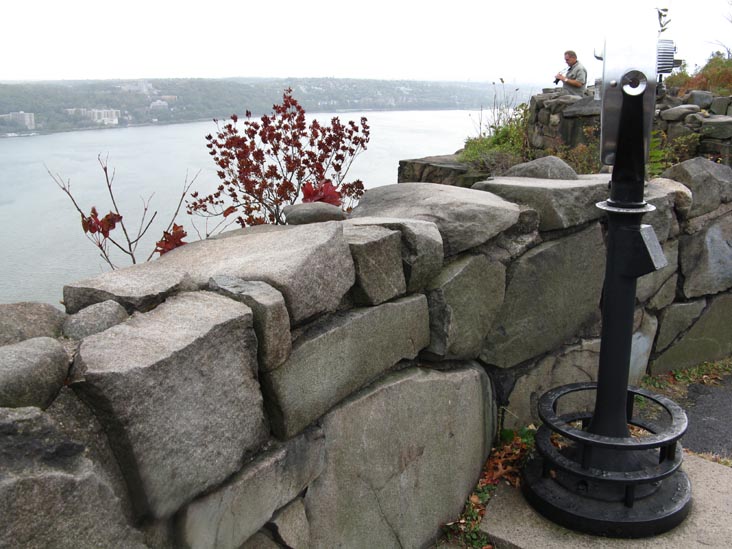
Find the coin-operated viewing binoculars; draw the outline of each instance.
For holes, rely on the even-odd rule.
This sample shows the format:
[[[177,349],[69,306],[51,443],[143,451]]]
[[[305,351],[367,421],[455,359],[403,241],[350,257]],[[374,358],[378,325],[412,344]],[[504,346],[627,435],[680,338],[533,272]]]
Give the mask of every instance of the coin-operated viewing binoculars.
[[[525,498],[537,511],[558,524],[582,532],[613,537],[636,538],[660,534],[680,524],[691,510],[691,487],[687,475],[681,470],[682,454],[679,442],[687,427],[686,413],[673,401],[628,384],[637,278],[666,266],[666,259],[652,227],[641,223],[642,215],[656,209],[644,201],[645,162],[648,154],[659,75],[672,72],[675,48],[670,40],[640,43],[634,37],[630,42],[607,42],[603,53],[601,153],[602,163],[613,166],[609,199],[596,205],[607,213],[607,261],[601,305],[602,325],[598,381],[572,384],[550,390],[539,399],[538,412],[543,423],[536,435],[536,455],[524,466],[522,487]],[[573,393],[595,392],[594,411],[559,412],[559,401]],[[635,399],[645,400],[644,413],[636,416]]]

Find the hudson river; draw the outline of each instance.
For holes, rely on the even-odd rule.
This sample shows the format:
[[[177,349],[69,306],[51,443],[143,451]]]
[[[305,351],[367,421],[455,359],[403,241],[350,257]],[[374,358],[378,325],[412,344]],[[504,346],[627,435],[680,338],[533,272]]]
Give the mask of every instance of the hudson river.
[[[133,231],[142,211],[142,197],[152,196],[150,210],[159,214],[139,247],[138,260],[145,260],[170,219],[185,181],[200,172],[192,190],[207,192],[218,184],[214,165],[206,147],[205,135],[216,130],[213,121],[186,124],[72,132],[0,139],[0,303],[23,301],[40,301],[60,306],[63,285],[106,271],[108,267],[82,232],[79,216],[67,196],[55,185],[47,170],[70,182],[72,191],[85,213],[95,205],[102,216],[110,210],[111,205],[97,157],[101,154],[115,171],[113,186],[119,207]],[[453,153],[462,146],[466,137],[476,136],[479,113],[474,111],[398,111],[357,113],[320,113],[311,115],[322,123],[337,115],[344,122],[366,116],[371,127],[369,148],[355,160],[347,180],[362,179],[367,189],[397,182],[398,160]],[[176,220],[188,230],[187,242],[198,238],[184,209]],[[200,227],[202,219],[193,217]]]

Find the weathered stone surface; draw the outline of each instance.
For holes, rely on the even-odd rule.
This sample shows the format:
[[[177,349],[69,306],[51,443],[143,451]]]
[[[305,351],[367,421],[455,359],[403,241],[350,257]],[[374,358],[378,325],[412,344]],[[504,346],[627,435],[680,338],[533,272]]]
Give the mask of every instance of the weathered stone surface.
[[[194,290],[198,287],[185,270],[174,268],[163,260],[175,250],[156,260],[109,272],[64,286],[63,290],[64,302],[67,313],[74,314],[91,305],[109,300],[117,301],[129,312],[150,310],[170,296],[180,292]],[[190,244],[179,249],[187,248]]]
[[[692,205],[692,192],[687,186],[672,179],[664,178],[654,178],[646,184],[646,192],[651,196],[667,194],[673,195],[673,206],[677,213],[682,219],[686,219],[689,215]]]
[[[278,445],[258,456],[217,490],[197,499],[184,508],[179,515],[178,526],[179,537],[184,547],[195,549],[204,548],[235,549],[266,524],[274,512],[292,500],[321,473],[325,462],[325,446],[322,433],[318,430],[310,430],[282,445]]]
[[[491,192],[511,202],[525,204],[539,213],[539,230],[544,231],[560,229],[582,224],[601,217],[605,214],[594,204],[608,198],[608,175],[592,175],[590,176],[581,176],[574,181],[508,177],[497,177],[492,180],[476,183],[472,188]]]
[[[398,230],[401,234],[401,255],[404,273],[406,277],[407,291],[411,293],[421,290],[441,269],[443,262],[443,247],[442,238],[436,225],[432,222],[409,219],[402,219],[382,217],[362,217],[346,221],[353,226],[370,225],[382,226],[389,229]]]
[[[101,332],[113,326],[125,321],[128,317],[127,311],[118,303],[112,300],[108,300],[103,302],[91,305],[72,315],[67,316],[63,324],[63,332],[66,337],[80,340],[89,335]]]
[[[455,518],[461,511],[466,497],[472,490],[490,448],[495,429],[494,410],[489,379],[481,367],[469,368],[445,372],[410,369],[395,373],[343,403],[324,417],[322,424],[325,435],[327,463],[324,471],[309,488],[305,497],[313,548],[371,548],[424,547],[439,534],[439,526]]]
[[[464,186],[463,181],[468,173],[468,165],[464,163],[460,162],[457,154],[426,157],[419,159],[399,160],[397,183],[410,182],[426,182],[457,186]],[[380,183],[390,183],[385,181]]]
[[[572,95],[566,94],[560,94],[555,97],[544,101],[544,106],[548,109],[553,113],[561,112],[562,111],[569,106],[583,99],[579,96]]]
[[[538,179],[561,180],[574,180],[579,179],[574,169],[561,159],[555,156],[546,156],[527,162],[518,164],[511,167],[505,172],[504,176],[509,177],[524,177]]]
[[[261,379],[274,432],[280,438],[286,439],[299,432],[337,403],[391,368],[401,359],[415,357],[420,350],[429,344],[429,324],[427,298],[421,294],[406,297],[374,307],[352,309],[316,323],[306,329],[294,344],[290,357],[280,368],[263,374]]]
[[[700,90],[691,90],[684,98],[684,104],[696,105],[703,109],[707,109],[711,106],[714,96],[712,92]]]
[[[564,118],[586,117],[597,116],[601,115],[601,102],[594,99],[594,96],[586,96],[575,102],[563,110],[562,114]]]
[[[686,116],[684,120],[684,124],[698,132],[700,130],[705,118],[709,115],[701,111],[700,113],[693,113]]]
[[[664,94],[662,98],[657,98],[657,106],[662,109],[667,108],[675,107],[683,104],[683,98],[674,95]]]
[[[723,204],[715,210],[706,214],[687,220],[684,224],[684,228],[683,232],[688,235],[693,235],[707,229],[714,221],[725,216],[731,212],[732,212],[732,203],[726,203],[728,204]]]
[[[707,294],[714,294],[724,291],[732,286],[732,212],[719,218],[698,233],[691,235],[684,235],[680,237],[679,256],[680,270],[684,277],[683,291],[687,299]]]
[[[33,302],[19,302],[21,303],[0,304],[0,346],[19,342],[27,339],[39,337],[57,337],[61,335],[61,328],[66,315],[58,309],[48,304]]]
[[[648,368],[648,363],[652,352],[654,339],[658,328],[658,321],[656,317],[643,311],[641,323],[637,330],[633,333],[631,347],[631,352],[629,360],[629,385],[639,385],[643,377],[647,372]]]
[[[270,370],[278,367],[286,360],[290,353],[292,345],[289,314],[282,294],[267,283],[260,281],[248,281],[228,276],[217,276],[210,279],[209,284],[210,289],[242,302],[251,308],[253,313],[253,322],[258,344],[259,369],[263,371]]]
[[[700,316],[706,307],[707,303],[706,299],[701,299],[684,303],[675,303],[663,310],[660,316],[660,327],[656,344],[656,353],[661,352],[666,350],[678,336],[688,329]]]
[[[520,208],[519,220],[510,230],[502,233],[490,241],[474,249],[480,253],[484,254],[492,260],[499,261],[507,265],[529,249],[541,243],[542,239],[538,231],[539,223],[539,213],[523,204]]]
[[[539,123],[545,125],[549,125],[550,121],[551,112],[550,111],[546,109],[542,109],[537,115],[537,119]]]
[[[116,497],[110,488],[96,473],[90,461],[83,456],[84,447],[64,436],[52,420],[38,408],[0,409],[0,492],[0,547],[87,549],[102,547],[119,547],[143,549],[142,536],[127,524]]]
[[[123,511],[130,522],[134,520],[131,504],[126,483],[116,459],[112,451],[105,433],[99,421],[89,408],[82,402],[70,387],[66,386],[62,388],[58,395],[53,402],[45,411],[46,415],[54,421],[64,436],[85,446],[84,455],[94,463],[97,474],[108,484],[119,499]]]
[[[503,306],[484,343],[481,358],[484,362],[501,367],[510,367],[537,355],[555,348],[576,334],[584,326],[596,320],[604,276],[605,254],[601,231],[597,223],[568,237],[544,243],[528,251],[509,267],[507,277],[507,288]]]
[[[350,247],[355,267],[356,277],[356,284],[353,290],[354,303],[369,305],[377,305],[398,296],[403,295],[406,291],[406,283],[402,266],[401,255],[401,236],[399,232],[376,226],[344,225],[344,236]]]
[[[295,226],[285,226],[278,230],[232,231],[232,236],[191,243],[174,250],[154,261],[114,271],[64,287],[64,298],[68,312],[73,313],[90,304],[108,299],[116,300],[129,310],[146,310],[161,302],[168,296],[183,290],[205,287],[212,276],[227,275],[249,280],[263,280],[284,294],[291,320],[295,324],[322,313],[335,310],[343,297],[353,284],[355,275],[349,248],[342,235],[342,226],[339,221]]]
[[[311,202],[309,203],[302,203],[286,206],[282,209],[288,225],[300,225],[319,222],[332,221],[340,221],[346,218],[346,214],[340,207],[323,202]]]
[[[661,177],[672,179],[682,183],[693,192],[693,201],[688,217],[695,217],[713,211],[723,202],[729,202],[732,198],[732,167],[718,164],[702,157],[697,157],[671,167],[664,172]]]
[[[522,235],[532,233],[538,230],[540,221],[538,212],[534,209],[521,204],[520,208],[519,219],[517,223],[511,230],[504,233],[500,236],[507,237],[515,234]]]
[[[310,546],[310,529],[308,519],[307,519],[305,506],[302,498],[297,498],[278,511],[272,518],[270,523],[279,539],[283,540],[287,546],[293,549],[308,549]]]
[[[474,359],[479,355],[483,341],[497,313],[502,305],[505,292],[505,267],[499,262],[490,262],[484,255],[463,257],[445,267],[442,271],[427,287],[427,295],[429,306],[431,339],[427,351],[440,357],[460,359]]]
[[[374,216],[418,219],[434,222],[437,226],[442,237],[445,256],[451,256],[483,243],[515,224],[518,219],[519,209],[517,205],[505,201],[496,195],[475,190],[428,183],[401,183],[369,189],[364,195],[359,204],[352,212],[352,217]]]
[[[260,531],[255,534],[244,543],[239,549],[281,549],[281,547],[278,543],[274,541],[270,534],[264,531]]]
[[[546,356],[540,360],[524,375],[518,378],[509,397],[509,403],[503,421],[503,428],[517,429],[533,423],[537,426],[540,422],[537,409],[538,399],[547,391],[558,386],[577,382],[596,381],[599,361],[600,339],[584,341],[561,350],[558,354]],[[594,392],[582,392],[562,399],[562,411],[591,411],[594,400]]]
[[[539,245],[543,240],[537,230],[524,234],[504,234],[500,235],[488,243],[476,248],[477,251],[485,255],[492,261],[497,261],[506,264],[510,263],[529,249]]]
[[[651,362],[651,373],[655,374],[667,372],[674,369],[691,367],[706,361],[713,361],[732,356],[732,321],[732,295],[724,294],[711,300],[706,310],[680,340]]]
[[[260,235],[266,233],[287,232],[293,228],[285,225],[260,224],[241,228],[240,226],[209,237],[209,240],[219,240],[229,238],[235,238],[241,236],[249,236]]]
[[[712,102],[712,104],[709,109],[711,114],[725,115],[727,114],[727,110],[730,105],[732,101],[730,97],[715,97]]]
[[[32,406],[45,409],[52,401],[63,385],[69,370],[69,358],[63,347],[57,340],[47,337],[37,337],[9,345],[0,346],[0,407],[7,407],[11,408]]]
[[[678,275],[674,274],[666,281],[652,298],[648,301],[647,306],[650,310],[659,311],[671,304],[675,299],[678,280]]]
[[[700,132],[701,136],[705,138],[722,139],[728,139],[732,138],[732,116],[720,115],[716,115],[708,118],[703,121]]]
[[[655,295],[664,283],[675,274],[678,269],[678,240],[664,242],[662,248],[667,261],[667,265],[659,270],[637,278],[636,297],[642,304]]]
[[[540,93],[532,96],[530,100],[530,106],[531,112],[536,112],[539,110],[544,108],[547,100],[554,98],[558,96],[557,89],[545,89]]]
[[[659,242],[663,243],[670,238],[678,236],[680,229],[674,208],[676,200],[676,191],[670,186],[660,185],[656,182],[664,180],[654,180],[646,184],[645,191],[645,200],[657,209],[644,215],[642,219],[642,223],[649,224],[653,227]]]
[[[692,129],[687,126],[682,122],[676,122],[674,123],[669,123],[668,127],[666,131],[667,135],[667,139],[670,141],[678,138],[687,136],[695,133]]]
[[[689,114],[700,112],[701,109],[698,105],[688,104],[674,107],[664,110],[660,112],[660,119],[667,121],[679,121],[684,119]]]
[[[74,365],[84,381],[72,385],[101,421],[125,476],[138,514],[167,517],[200,492],[219,483],[240,467],[243,455],[258,448],[268,436],[256,374],[256,343],[250,309],[243,304],[209,292],[194,292],[173,297],[149,313],[134,315],[126,322],[83,340]]]
[[[159,520],[145,522],[138,526],[143,535],[144,542],[148,548],[155,549],[180,549],[180,546],[175,539],[175,533],[172,524],[172,519],[161,519]]]

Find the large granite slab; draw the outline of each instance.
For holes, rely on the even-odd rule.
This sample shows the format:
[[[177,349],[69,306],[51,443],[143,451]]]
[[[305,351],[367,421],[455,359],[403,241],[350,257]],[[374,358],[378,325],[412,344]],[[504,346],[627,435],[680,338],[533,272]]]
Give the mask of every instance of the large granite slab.
[[[75,363],[77,382],[72,386],[101,421],[125,477],[138,515],[162,518],[172,515],[180,506],[201,492],[221,482],[240,467],[246,453],[258,449],[269,437],[256,376],[256,345],[251,310],[243,304],[209,292],[194,292],[173,297],[149,313],[134,315],[126,322],[82,341]]]
[[[596,203],[607,199],[609,195],[608,187],[609,175],[601,174],[597,175],[582,175],[573,180],[542,179],[527,177],[496,177],[490,180],[476,183],[472,188],[493,193],[511,202],[527,205],[538,212],[540,221],[539,230],[544,231],[562,229],[586,223],[604,216],[604,212],[596,207]]]
[[[90,304],[112,298],[130,311],[150,309],[170,295],[186,290],[204,288],[212,277],[226,275],[248,280],[261,280],[276,288],[284,296],[293,325],[325,312],[334,311],[355,280],[353,263],[348,245],[344,239],[340,221],[294,226],[287,226],[269,230],[246,230],[233,232],[227,237],[194,242],[174,250],[154,261],[114,271],[68,285],[64,287],[64,299],[68,312],[73,313]]]
[[[436,224],[442,236],[445,256],[451,256],[486,242],[503,231],[511,227],[518,221],[519,207],[491,193],[431,183],[401,183],[369,189],[351,215],[356,218],[370,216],[416,219],[430,221]]]
[[[274,433],[279,437],[285,439],[295,435],[343,399],[390,369],[402,359],[416,357],[420,350],[429,344],[429,325],[427,299],[424,295],[417,294],[373,307],[356,308],[316,323],[305,330],[294,344],[291,355],[280,368],[263,373],[261,378]]]

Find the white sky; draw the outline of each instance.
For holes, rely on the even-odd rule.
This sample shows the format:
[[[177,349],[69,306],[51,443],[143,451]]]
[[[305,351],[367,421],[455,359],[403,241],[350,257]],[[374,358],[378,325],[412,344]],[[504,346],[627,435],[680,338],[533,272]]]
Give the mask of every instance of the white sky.
[[[345,0],[223,0],[213,1],[127,0],[123,2],[79,0],[3,0],[0,6],[0,81],[21,80],[257,76],[294,77],[333,77],[428,80],[493,81],[503,78],[510,83],[552,83],[555,73],[564,66],[563,51],[574,48],[593,79],[601,77],[602,63],[593,58],[594,49],[601,50],[607,30],[612,28],[630,40],[636,32],[657,33],[656,7],[669,7],[670,26],[663,36],[677,43],[677,57],[687,59],[691,68],[704,63],[720,42],[732,47],[732,24],[724,18],[732,12],[729,0],[609,0],[605,2],[455,0],[436,2],[429,0],[373,0],[356,3]]]

